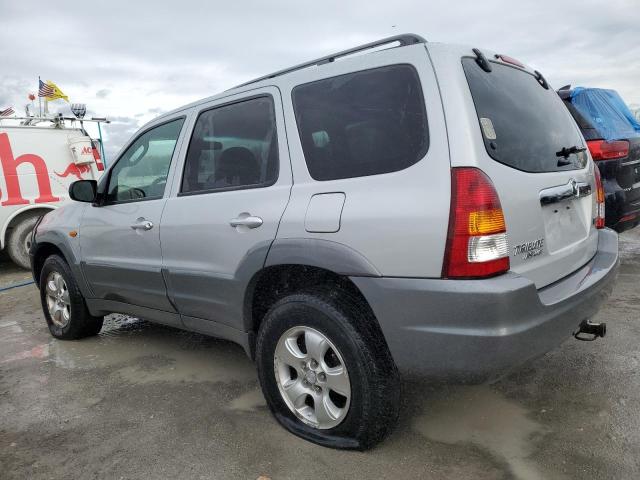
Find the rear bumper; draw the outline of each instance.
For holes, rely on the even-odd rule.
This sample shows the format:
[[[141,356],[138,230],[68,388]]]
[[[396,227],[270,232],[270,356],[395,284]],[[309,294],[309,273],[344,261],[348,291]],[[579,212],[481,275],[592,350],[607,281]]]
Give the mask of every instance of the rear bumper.
[[[621,208],[622,212],[616,215],[612,221],[611,227],[619,233],[620,233],[633,228],[640,224],[640,200],[636,200],[635,202],[627,202],[620,200]]]
[[[618,249],[617,234],[611,230],[599,230],[598,250],[593,259],[579,270],[551,285],[538,291],[532,282],[512,272],[487,280],[448,280],[436,279],[351,277],[368,301],[377,317],[395,362],[401,371],[422,376],[455,378],[479,381],[498,376],[530,359],[537,357],[552,349],[567,339],[582,321],[593,316],[611,292],[618,271]]]
[[[638,212],[634,218],[630,220],[624,220],[617,223],[612,227],[615,230],[619,233],[621,233],[634,228],[640,224],[640,212]]]
[[[635,175],[628,174],[627,188],[623,188],[618,178],[613,175],[618,175],[618,169],[626,167],[619,166],[619,161],[603,161],[599,162],[599,166],[603,175],[603,182],[605,190],[605,220],[607,227],[613,228],[620,233],[634,227],[640,223],[640,186],[633,186]],[[613,173],[606,173],[607,177],[602,171],[613,170],[613,166],[617,168]]]

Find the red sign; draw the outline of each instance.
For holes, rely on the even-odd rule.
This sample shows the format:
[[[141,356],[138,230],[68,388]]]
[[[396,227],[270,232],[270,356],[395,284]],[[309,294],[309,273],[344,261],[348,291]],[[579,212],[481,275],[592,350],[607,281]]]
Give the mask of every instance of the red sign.
[[[48,203],[60,201],[60,198],[53,196],[47,166],[44,160],[40,156],[33,154],[24,154],[14,159],[14,157],[7,133],[0,133],[0,161],[4,174],[8,197],[1,205],[4,206],[30,204],[29,200],[23,198],[20,186],[19,177],[17,171],[18,166],[25,163],[29,163],[34,167],[39,192],[39,196],[35,199],[35,203]],[[0,198],[2,198],[2,193],[0,190]]]
[[[91,170],[90,165],[85,164],[83,165],[77,165],[72,162],[62,174],[55,172],[57,176],[64,178],[70,175],[76,176],[78,180],[82,180],[82,173],[89,173]]]

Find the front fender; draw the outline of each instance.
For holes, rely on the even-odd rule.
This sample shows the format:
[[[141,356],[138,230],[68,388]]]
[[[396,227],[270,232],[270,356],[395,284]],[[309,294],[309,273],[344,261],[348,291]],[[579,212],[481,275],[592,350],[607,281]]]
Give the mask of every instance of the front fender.
[[[36,231],[31,251],[32,257],[35,259],[52,246],[61,252],[73,273],[74,277],[80,288],[83,295],[88,298],[92,297],[92,293],[82,273],[80,266],[81,259],[80,246],[80,223],[84,205],[71,205],[53,211],[42,219]],[[77,232],[76,236],[69,235],[72,232]]]

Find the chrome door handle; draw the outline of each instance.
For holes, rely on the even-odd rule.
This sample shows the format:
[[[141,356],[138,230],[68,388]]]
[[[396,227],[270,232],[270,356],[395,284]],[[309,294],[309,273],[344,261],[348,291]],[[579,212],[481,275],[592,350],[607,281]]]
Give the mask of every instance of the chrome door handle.
[[[143,230],[147,231],[152,229],[154,225],[152,222],[144,219],[139,219],[138,218],[137,223],[130,225],[131,228],[135,230]]]
[[[236,218],[230,219],[230,224],[232,227],[245,226],[251,229],[259,227],[264,223],[261,217],[253,216],[247,213],[243,213]]]

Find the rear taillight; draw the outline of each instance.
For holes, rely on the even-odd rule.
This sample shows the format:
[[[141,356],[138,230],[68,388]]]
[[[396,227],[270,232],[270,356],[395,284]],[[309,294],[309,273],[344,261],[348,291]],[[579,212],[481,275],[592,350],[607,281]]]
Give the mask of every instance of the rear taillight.
[[[504,216],[497,193],[490,179],[480,169],[466,167],[452,169],[451,205],[447,243],[442,275],[446,278],[483,278],[498,275],[510,269],[509,254]]]
[[[609,142],[601,140],[586,141],[592,157],[595,161],[604,160],[617,159],[626,157],[629,153],[629,142],[624,140],[613,141]]]
[[[605,228],[605,193],[600,174],[599,167],[596,165],[594,165],[594,171],[596,190],[596,212],[595,225],[597,229]]]

